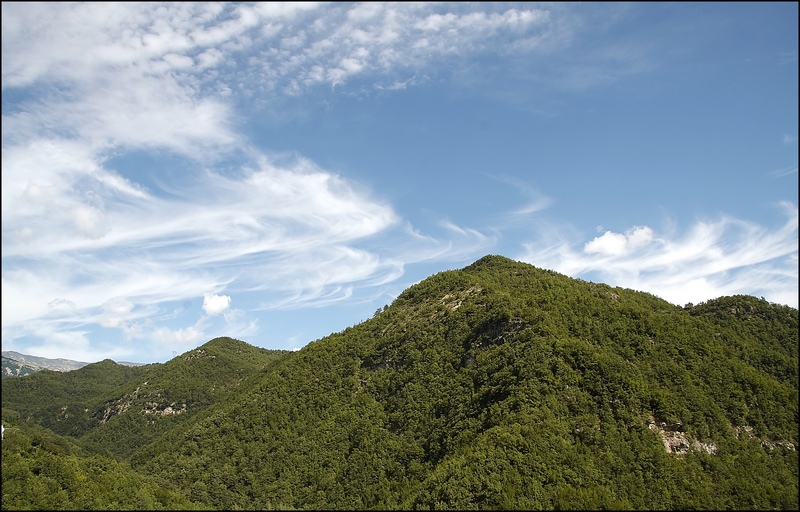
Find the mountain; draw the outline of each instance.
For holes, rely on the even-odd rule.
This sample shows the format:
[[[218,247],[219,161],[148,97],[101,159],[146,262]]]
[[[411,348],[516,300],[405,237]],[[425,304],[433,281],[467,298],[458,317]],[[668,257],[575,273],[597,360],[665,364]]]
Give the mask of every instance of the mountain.
[[[123,456],[177,424],[190,418],[216,402],[221,402],[246,379],[291,352],[261,349],[231,338],[219,338],[164,363],[129,367],[107,360],[91,364],[65,375],[47,371],[34,374],[22,379],[7,380],[2,387],[3,407],[11,409],[58,434],[81,437],[85,445],[99,443],[97,436],[108,438],[106,445],[97,450]]]
[[[51,359],[23,354],[13,351],[2,351],[2,378],[11,377],[17,377],[45,370],[64,372],[75,370],[83,367],[89,364],[89,363],[65,359]],[[119,362],[118,364],[126,366],[141,366],[143,363],[125,362]]]
[[[620,508],[797,509],[798,503],[798,310],[740,294],[680,308],[647,293],[574,279],[498,256],[487,256],[460,270],[441,272],[407,289],[391,305],[367,321],[311,343],[298,352],[266,351],[229,338],[217,338],[164,364],[127,369],[108,361],[63,374],[45,372],[3,381],[3,423],[18,430],[3,442],[3,508],[24,508],[34,499],[18,481],[62,491],[68,506],[92,491],[108,499],[116,494],[105,487],[87,490],[77,469],[72,477],[42,475],[42,460],[64,460],[56,447],[68,444],[78,447],[67,455],[74,469],[94,458],[128,472],[119,478],[146,478],[170,495],[147,491],[140,499],[151,508],[278,509],[579,509]],[[124,495],[116,503],[128,503],[136,498]]]
[[[51,359],[23,354],[13,351],[2,351],[2,378],[13,376],[21,376],[47,369],[48,370],[65,372],[78,369],[88,364],[88,363],[64,359]]]

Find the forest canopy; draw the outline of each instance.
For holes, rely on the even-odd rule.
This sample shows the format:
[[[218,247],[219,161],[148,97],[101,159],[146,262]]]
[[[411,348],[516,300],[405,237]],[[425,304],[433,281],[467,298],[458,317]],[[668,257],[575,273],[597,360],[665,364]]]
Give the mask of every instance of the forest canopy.
[[[646,293],[579,280],[497,256],[487,256],[460,270],[441,272],[411,287],[367,321],[315,341],[298,352],[264,350],[230,338],[217,338],[166,363],[132,368],[105,361],[66,373],[45,371],[3,380],[3,509],[193,509],[678,509],[798,509],[798,310],[742,294],[679,307]]]

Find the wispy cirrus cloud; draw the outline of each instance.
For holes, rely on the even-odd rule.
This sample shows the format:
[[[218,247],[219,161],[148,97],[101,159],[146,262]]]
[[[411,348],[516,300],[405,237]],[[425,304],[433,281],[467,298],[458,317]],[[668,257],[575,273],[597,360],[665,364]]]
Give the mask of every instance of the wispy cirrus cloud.
[[[770,171],[768,174],[775,178],[779,178],[790,175],[798,173],[798,165],[794,165],[785,168],[777,169]]]
[[[288,168],[275,166],[263,158],[256,168],[243,170],[236,179],[208,172],[172,195],[162,197],[135,187],[132,195],[121,195],[116,188],[95,187],[92,197],[103,206],[94,208],[66,200],[73,198],[64,192],[64,208],[52,207],[52,196],[38,210],[30,205],[21,211],[4,211],[4,259],[3,288],[20,299],[3,305],[6,325],[21,324],[46,313],[46,302],[71,295],[77,307],[69,321],[79,323],[97,307],[108,302],[108,283],[114,283],[114,292],[130,304],[160,303],[190,297],[202,297],[210,289],[222,289],[236,282],[239,289],[269,289],[291,294],[306,294],[305,290],[373,279],[383,271],[380,256],[349,246],[391,228],[398,220],[395,211],[353,188],[348,182],[322,170],[302,158]],[[21,176],[26,176],[25,162],[4,159],[4,167]],[[76,221],[62,212],[71,205],[93,212]],[[101,232],[87,233],[96,223],[107,227]],[[133,316],[133,308],[127,308],[123,313]]]
[[[543,233],[539,242],[527,243],[519,259],[577,277],[589,278],[610,284],[654,293],[675,304],[704,301],[719,296],[743,293],[758,296],[769,296],[773,301],[798,307],[798,210],[796,205],[784,201],[780,207],[786,219],[784,224],[775,230],[754,223],[726,216],[714,221],[695,222],[685,234],[659,233],[647,226],[636,226],[621,234],[609,231],[581,245],[559,236],[553,231]]]
[[[387,3],[8,3],[2,3],[2,192],[3,293],[3,335],[4,342],[25,338],[47,353],[88,360],[130,354],[134,343],[156,352],[163,346],[181,348],[217,334],[250,336],[261,328],[253,311],[327,306],[367,295],[399,280],[410,263],[460,261],[483,255],[498,243],[504,229],[525,227],[554,202],[538,190],[512,178],[501,178],[524,196],[524,204],[504,212],[488,212],[490,228],[470,227],[447,212],[437,215],[426,229],[414,225],[381,195],[300,155],[276,154],[249,139],[243,127],[254,115],[271,115],[282,102],[340,94],[385,94],[451,78],[473,84],[501,69],[526,85],[507,89],[497,81],[487,95],[530,98],[532,89],[576,92],[608,84],[653,65],[642,39],[624,38],[612,44],[592,44],[595,22],[605,31],[618,18],[565,4]],[[547,233],[527,249],[532,262],[578,275],[596,272],[629,286],[656,284],[658,278],[677,289],[666,277],[680,270],[715,292],[724,288],[722,276],[734,274],[736,290],[747,289],[750,269],[758,269],[760,283],[786,283],[784,236],[741,221],[726,219],[695,228],[719,243],[704,247],[702,237],[669,237],[644,226],[625,233],[605,233],[579,250]],[[747,252],[738,242],[761,244],[778,237],[760,256]],[[243,310],[244,297],[257,294],[257,305]],[[520,61],[535,63],[514,74]]]
[[[355,286],[377,286],[402,276],[404,264],[473,252],[486,245],[486,236],[470,228],[446,229],[442,239],[414,236],[391,206],[343,178],[300,156],[276,158],[253,146],[238,130],[234,99],[258,94],[267,100],[318,86],[339,87],[355,77],[369,77],[377,89],[398,89],[418,81],[442,59],[489,51],[488,38],[501,37],[530,47],[553,29],[545,9],[406,4],[13,4],[2,5],[3,50],[2,87],[15,101],[3,104],[3,291],[16,300],[3,302],[4,340],[22,336],[45,337],[73,352],[75,345],[92,346],[82,324],[120,330],[126,339],[191,344],[205,337],[219,316],[239,332],[253,332],[258,324],[222,308],[222,298],[263,289],[279,293],[265,308],[326,304],[351,297]],[[204,316],[179,328],[162,326],[163,321],[184,313],[183,307],[170,310],[166,304],[203,298]],[[167,173],[142,163],[170,157],[177,171]],[[138,152],[151,158],[135,162],[133,171],[118,166],[119,159]],[[388,244],[379,239],[389,231],[407,235]]]

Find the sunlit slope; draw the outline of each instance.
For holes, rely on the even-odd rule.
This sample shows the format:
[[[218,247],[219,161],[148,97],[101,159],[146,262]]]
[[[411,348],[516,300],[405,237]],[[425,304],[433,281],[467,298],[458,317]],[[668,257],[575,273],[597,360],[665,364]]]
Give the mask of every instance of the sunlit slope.
[[[57,435],[50,430],[30,422],[20,423],[17,416],[4,410],[3,415],[4,422],[10,421],[17,425],[4,432],[2,447],[2,510],[207,510],[207,506],[201,503],[193,503],[181,490],[170,488],[169,482],[134,471],[127,463],[114,460],[109,457],[86,452],[70,437]]]
[[[232,401],[221,403],[178,437],[135,453],[133,465],[186,489],[195,500],[221,508],[543,508],[796,508],[798,467],[797,310],[741,295],[683,309],[649,294],[577,280],[492,255],[461,270],[440,273],[404,291],[391,306],[371,320],[315,342],[261,374]]]
[[[124,457],[216,403],[225,402],[241,384],[290,352],[265,350],[231,338],[217,338],[166,363],[134,367],[123,366],[108,360],[66,373],[44,371],[22,378],[6,379],[3,384],[3,407],[17,411],[24,418],[28,418],[61,434],[78,438],[86,447]]]
[[[2,385],[2,407],[17,411],[22,417],[51,429],[58,434],[75,436],[79,436],[97,424],[92,418],[96,404],[115,394],[118,388],[136,380],[149,371],[152,365],[135,367],[120,365],[109,359],[66,372],[43,370],[24,376],[4,379]]]

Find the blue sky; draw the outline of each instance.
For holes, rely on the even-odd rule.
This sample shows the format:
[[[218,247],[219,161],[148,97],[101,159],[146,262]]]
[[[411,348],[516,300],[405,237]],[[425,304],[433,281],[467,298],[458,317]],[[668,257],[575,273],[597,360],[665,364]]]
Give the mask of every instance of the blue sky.
[[[587,280],[646,291],[679,305],[740,293],[798,307],[798,3],[377,3],[271,3],[2,4],[2,348],[28,354],[85,361],[163,362],[218,336],[231,336],[265,348],[293,349],[367,319],[409,286],[437,272],[463,267],[486,254],[498,254]]]

